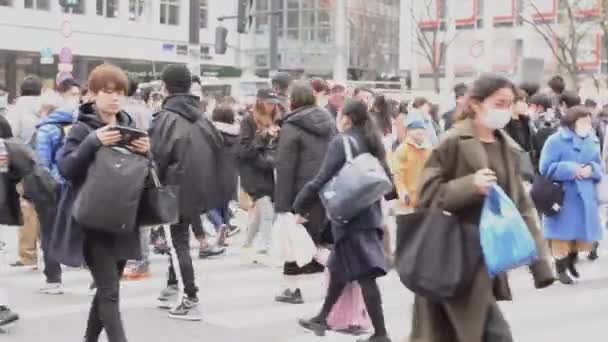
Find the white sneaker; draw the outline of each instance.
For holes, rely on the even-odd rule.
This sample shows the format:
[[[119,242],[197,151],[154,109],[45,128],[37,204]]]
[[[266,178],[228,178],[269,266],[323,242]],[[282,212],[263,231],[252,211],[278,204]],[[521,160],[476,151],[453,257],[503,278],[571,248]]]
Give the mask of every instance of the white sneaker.
[[[59,295],[64,294],[64,291],[61,283],[47,283],[44,287],[39,290],[39,293],[49,295]]]

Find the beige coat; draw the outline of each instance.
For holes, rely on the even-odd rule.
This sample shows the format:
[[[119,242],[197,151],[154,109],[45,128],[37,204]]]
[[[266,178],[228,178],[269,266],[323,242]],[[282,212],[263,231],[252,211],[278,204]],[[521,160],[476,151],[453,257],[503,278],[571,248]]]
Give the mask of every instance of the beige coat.
[[[455,125],[454,129],[447,132],[441,143],[432,153],[421,175],[418,192],[419,200],[418,207],[428,208],[435,199],[442,198],[442,207],[458,216],[465,230],[478,236],[478,223],[483,202],[483,196],[478,193],[473,181],[475,171],[489,167],[487,155],[482,144],[479,140],[472,120],[466,120]],[[491,280],[482,261],[470,291],[467,295],[456,300],[437,303],[431,303],[419,296],[415,297],[411,342],[481,342],[488,308],[498,300],[512,300],[507,276],[503,275]],[[538,228],[533,205],[523,187],[519,171],[519,155],[521,148],[506,134],[501,131],[499,137],[502,143],[508,177],[508,185],[505,191],[519,209],[535,240],[541,259],[530,267],[537,288],[549,286],[554,280],[554,275],[549,262],[550,258],[546,244]]]

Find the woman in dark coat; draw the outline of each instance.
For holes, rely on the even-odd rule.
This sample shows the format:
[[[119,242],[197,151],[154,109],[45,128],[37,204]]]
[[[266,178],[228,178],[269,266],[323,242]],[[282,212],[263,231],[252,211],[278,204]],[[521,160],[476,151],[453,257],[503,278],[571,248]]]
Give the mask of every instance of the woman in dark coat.
[[[446,134],[442,141],[431,154],[420,177],[418,195],[418,208],[430,208],[439,200],[443,209],[450,212],[460,220],[466,238],[471,239],[478,248],[467,252],[477,256],[476,272],[468,293],[449,301],[435,302],[416,295],[414,302],[413,324],[410,338],[410,342],[452,342],[513,341],[510,329],[497,304],[497,300],[512,300],[506,272],[490,279],[479,244],[479,223],[485,196],[493,184],[499,184],[517,207],[535,241],[540,258],[530,268],[537,288],[547,287],[556,280],[549,264],[550,258],[546,244],[538,228],[535,212],[528,195],[524,190],[519,170],[519,156],[522,150],[502,129],[509,122],[515,97],[515,88],[510,81],[499,76],[488,75],[482,77],[474,83],[463,111],[457,115],[457,122]]]
[[[280,135],[276,163],[276,172],[277,182],[275,194],[275,210],[278,215],[293,212],[293,203],[299,191],[318,173],[324,158],[330,141],[335,134],[335,123],[330,113],[324,109],[317,106],[313,88],[309,83],[298,83],[293,86],[291,96],[291,108],[292,112],[283,118]],[[300,267],[294,262],[287,260],[284,266],[284,274],[287,287],[283,293],[276,297],[277,301],[295,304],[302,302],[301,291],[295,281],[298,275],[322,272],[325,268],[315,260],[308,264]],[[321,244],[321,233],[326,225],[326,215],[319,198],[311,204],[308,220],[304,225],[316,245]]]
[[[58,166],[61,174],[70,184],[68,191],[75,195],[87,179],[87,170],[93,161],[98,150],[103,146],[115,145],[122,140],[120,132],[109,129],[115,125],[135,127],[134,121],[120,108],[128,89],[127,75],[120,69],[112,65],[104,64],[92,70],[88,83],[95,100],[81,106],[77,121],[68,135],[58,161]],[[119,282],[127,260],[141,258],[138,228],[130,235],[120,236],[98,231],[89,230],[75,222],[70,215],[73,202],[65,200],[59,209],[70,222],[60,222],[55,226],[71,225],[70,231],[78,233],[82,240],[74,238],[72,248],[79,248],[97,286],[97,290],[93,300],[89,315],[85,338],[85,342],[97,342],[101,332],[104,328],[109,342],[127,342],[119,309]],[[145,137],[132,142],[130,149],[136,153],[145,154],[149,152],[149,139]]]
[[[359,341],[372,342],[389,342],[384,321],[380,292],[375,278],[386,275],[386,268],[383,244],[383,217],[380,200],[349,222],[345,224],[332,223],[332,229],[335,245],[328,264],[330,271],[330,282],[321,312],[312,319],[300,320],[302,326],[322,336],[327,328],[327,317],[348,283],[354,281],[358,282],[362,290],[364,300],[375,331],[374,335],[369,339]],[[376,127],[363,102],[350,100],[345,106],[340,126],[346,132],[335,137],[331,142],[321,169],[314,179],[307,184],[298,195],[293,206],[296,213],[303,217],[307,217],[312,204],[318,200],[318,193],[324,185],[337,175],[346,162],[345,148],[343,137],[348,137],[354,156],[363,153],[369,153],[381,160],[389,176],[385,152]]]

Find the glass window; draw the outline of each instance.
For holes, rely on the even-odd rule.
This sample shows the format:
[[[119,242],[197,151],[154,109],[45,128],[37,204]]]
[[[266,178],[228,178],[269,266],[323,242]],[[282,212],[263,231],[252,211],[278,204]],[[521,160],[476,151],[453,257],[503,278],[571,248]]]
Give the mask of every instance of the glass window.
[[[314,34],[315,30],[313,29],[308,28],[306,29],[302,29],[302,41],[309,42],[315,41],[314,40]]]
[[[82,1],[79,1],[77,6],[73,8],[72,9],[72,13],[75,14],[84,14],[85,12],[85,5],[86,1],[80,0]],[[62,7],[62,12],[64,13],[68,13],[69,9]]]
[[[146,10],[146,0],[129,0],[129,20],[134,21],[142,21],[144,18]]]
[[[255,2],[255,5],[256,11],[260,12],[261,11],[268,11],[269,9],[269,1],[267,0],[258,0],[253,2]]]
[[[326,43],[330,43],[331,41],[331,31],[330,29],[322,28],[317,30],[317,39],[319,42]]]
[[[299,29],[288,29],[287,32],[287,38],[290,39],[295,40],[299,40]]]
[[[330,15],[329,11],[324,10],[320,10],[319,12],[318,10],[318,22],[319,26],[330,26]]]
[[[302,0],[301,5],[302,9],[314,9],[315,5],[315,0]]]
[[[25,0],[24,3],[24,7],[29,9],[44,10],[49,11],[50,9],[50,0]],[[0,6],[2,6],[1,0],[0,2]]]
[[[302,27],[314,27],[315,25],[315,12],[313,11],[302,11]]]
[[[299,16],[300,12],[298,11],[288,11],[287,14],[287,27],[290,28],[299,28],[300,25],[299,20]]]
[[[302,0],[287,0],[287,8],[290,9],[299,9],[299,2]]]
[[[269,22],[269,18],[266,16],[257,16],[255,19],[256,26],[256,31],[262,31],[268,29]]]
[[[208,28],[208,0],[200,0],[200,28],[204,29]]]
[[[161,0],[160,7],[160,23],[170,25],[179,25],[179,0]]]
[[[0,0],[0,6],[12,7],[13,5],[13,0]]]
[[[109,18],[117,18],[118,16],[118,0],[97,0],[96,3],[96,12],[98,16],[105,16]]]

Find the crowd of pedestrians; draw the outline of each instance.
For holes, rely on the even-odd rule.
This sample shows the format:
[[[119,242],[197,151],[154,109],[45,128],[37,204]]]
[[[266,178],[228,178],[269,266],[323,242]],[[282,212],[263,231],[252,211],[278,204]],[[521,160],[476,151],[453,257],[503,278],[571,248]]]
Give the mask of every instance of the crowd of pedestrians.
[[[240,108],[232,98],[218,99],[212,109],[204,100],[200,80],[183,65],[169,65],[162,70],[162,90],[141,87],[121,69],[107,63],[94,68],[84,84],[68,78],[49,91],[35,75],[24,78],[17,100],[9,106],[8,89],[0,84],[0,178],[7,193],[0,209],[0,224],[19,225],[19,256],[13,267],[36,267],[41,257],[44,267],[43,294],[63,294],[62,265],[89,269],[93,294],[84,341],[96,342],[103,330],[110,342],[127,342],[119,307],[120,280],[143,280],[150,277],[150,243],[154,252],[168,255],[169,265],[165,287],[158,296],[158,307],[167,310],[170,318],[192,321],[201,320],[199,289],[190,252],[191,230],[200,245],[199,258],[224,255],[232,236],[246,229],[242,254],[249,261],[266,264],[272,257],[281,259],[283,280],[274,299],[287,305],[306,302],[299,282],[303,276],[326,272],[329,280],[323,305],[315,316],[298,321],[301,326],[322,337],[327,330],[346,325],[353,335],[373,326],[373,334],[363,342],[389,342],[377,279],[395,268],[399,271],[401,255],[393,253],[390,217],[412,215],[439,207],[453,215],[463,228],[466,246],[474,245],[469,289],[452,300],[431,300],[426,293],[415,292],[411,341],[513,341],[511,330],[496,301],[512,299],[506,272],[491,276],[477,240],[485,198],[498,185],[513,203],[525,223],[536,248],[537,258],[528,262],[537,288],[545,288],[556,281],[571,286],[580,275],[576,266],[581,252],[595,261],[603,230],[601,194],[608,153],[605,144],[608,108],[599,109],[596,101],[567,90],[562,77],[552,77],[545,93],[538,84],[517,85],[498,75],[483,75],[473,83],[454,86],[455,107],[440,115],[438,106],[422,96],[400,103],[374,91],[320,79],[295,80],[287,73],[276,73],[268,87],[259,89],[254,104]],[[370,187],[371,198],[349,198],[352,189],[326,190],[356,172],[359,183],[387,181],[393,190],[378,192]],[[537,202],[539,181],[544,180],[555,186],[561,196],[548,211]],[[331,312],[352,288],[365,307],[341,305],[343,323],[330,320]],[[0,300],[0,327],[19,320],[3,296]],[[246,228],[233,225],[235,203],[249,214]],[[330,204],[343,196],[357,211],[347,218],[335,214],[349,209]],[[376,160],[376,170],[357,169],[357,159]],[[206,216],[218,238],[211,240],[202,225]],[[101,202],[110,190],[115,201],[105,209]],[[115,210],[119,219],[104,217],[108,210]],[[99,179],[102,171],[115,179]],[[109,181],[122,186],[102,186]]]

